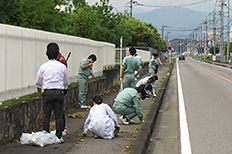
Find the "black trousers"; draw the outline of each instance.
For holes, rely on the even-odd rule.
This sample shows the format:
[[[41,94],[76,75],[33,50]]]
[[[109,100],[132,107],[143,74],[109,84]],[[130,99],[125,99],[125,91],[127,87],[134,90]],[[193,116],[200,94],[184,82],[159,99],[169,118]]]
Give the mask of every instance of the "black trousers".
[[[157,75],[159,65],[156,65],[155,75],[156,73]]]
[[[50,129],[50,126],[49,121],[50,123],[51,112],[53,111],[55,115],[56,123],[56,135],[58,138],[62,137],[62,133],[64,125],[63,115],[64,115],[63,109],[64,105],[64,94],[63,90],[53,89],[49,90],[45,90],[42,96],[43,96],[43,101],[42,105],[43,113],[43,121],[42,119],[43,130],[50,132],[49,127]]]

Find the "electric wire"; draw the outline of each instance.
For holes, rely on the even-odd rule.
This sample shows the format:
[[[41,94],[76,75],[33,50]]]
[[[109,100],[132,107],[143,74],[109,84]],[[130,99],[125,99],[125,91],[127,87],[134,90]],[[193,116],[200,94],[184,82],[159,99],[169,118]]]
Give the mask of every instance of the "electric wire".
[[[186,4],[175,5],[163,6],[159,5],[161,6],[157,5],[152,5],[144,4],[136,2],[134,4],[139,6],[152,7],[157,7],[155,8],[160,7],[175,7],[173,8],[181,7],[185,7],[195,5],[208,1],[213,1],[211,0],[202,0],[200,1],[194,2]]]

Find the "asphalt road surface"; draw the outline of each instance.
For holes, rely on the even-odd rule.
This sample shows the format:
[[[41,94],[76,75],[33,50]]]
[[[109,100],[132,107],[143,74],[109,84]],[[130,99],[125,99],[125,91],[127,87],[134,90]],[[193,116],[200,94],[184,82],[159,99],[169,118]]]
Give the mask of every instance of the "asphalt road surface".
[[[192,154],[232,154],[232,103],[232,70],[223,67],[219,67],[214,65],[196,61],[190,58],[186,58],[186,61],[179,61],[179,69],[184,99],[188,128],[191,148]]]
[[[164,104],[162,105],[158,120],[148,149],[148,154],[179,154],[232,154],[232,78],[232,69],[222,67],[198,61],[187,57],[186,60],[177,61],[176,65],[177,73],[171,74],[177,76],[176,82],[173,86],[166,90],[168,92],[172,88],[172,93],[168,94],[164,97]],[[173,94],[174,94],[177,88],[179,90],[177,94],[178,100],[177,98],[178,105],[174,105],[176,100]],[[171,95],[172,99],[168,99]],[[172,130],[172,134],[170,134],[170,130]]]

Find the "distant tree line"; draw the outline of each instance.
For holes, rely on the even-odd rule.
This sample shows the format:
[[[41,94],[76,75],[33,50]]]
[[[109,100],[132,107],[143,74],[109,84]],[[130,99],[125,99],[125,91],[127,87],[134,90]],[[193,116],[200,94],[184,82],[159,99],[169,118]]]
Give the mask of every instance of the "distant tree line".
[[[148,46],[156,49],[159,51],[166,51],[166,42],[162,39],[160,35],[157,31],[155,27],[150,24],[141,22],[140,20],[133,18],[129,18],[129,16],[115,11],[113,6],[109,4],[109,0],[100,0],[100,2],[95,4],[91,6],[87,4],[86,0],[73,0],[73,6],[69,4],[67,0],[0,0],[0,23],[18,26],[35,29],[59,33],[87,38],[95,40],[109,42],[115,44],[118,48],[120,44],[120,37],[123,36],[123,46]],[[56,6],[60,6],[63,5],[67,6],[65,11],[60,11],[60,8]]]

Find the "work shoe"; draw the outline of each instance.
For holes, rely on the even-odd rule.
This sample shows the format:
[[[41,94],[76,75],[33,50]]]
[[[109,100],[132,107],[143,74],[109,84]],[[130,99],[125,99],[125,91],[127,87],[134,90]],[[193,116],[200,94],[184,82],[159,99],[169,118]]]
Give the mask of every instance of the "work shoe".
[[[94,135],[95,139],[103,139],[103,138],[97,135]]]
[[[117,137],[120,129],[120,128],[119,124],[118,126],[115,126],[114,135],[114,137]]]
[[[129,122],[127,122],[127,118],[123,118],[123,116],[119,117],[119,120],[125,125],[129,125]]]
[[[81,109],[87,109],[88,107],[89,106],[83,105],[81,105]]]
[[[56,139],[56,143],[64,143],[64,141],[62,137],[60,138],[57,137]]]
[[[95,139],[99,139],[99,136],[95,135],[94,136]]]
[[[66,131],[62,131],[62,136],[65,136],[67,134]]]
[[[135,124],[135,121],[134,120],[130,120],[129,123],[130,124]]]

